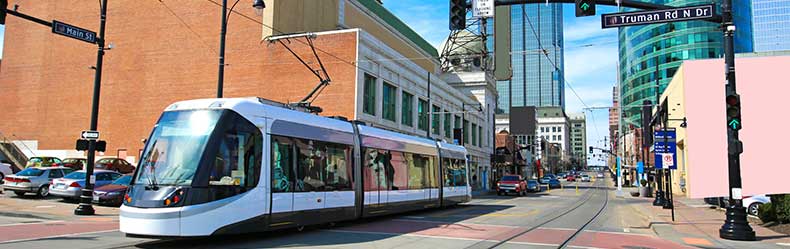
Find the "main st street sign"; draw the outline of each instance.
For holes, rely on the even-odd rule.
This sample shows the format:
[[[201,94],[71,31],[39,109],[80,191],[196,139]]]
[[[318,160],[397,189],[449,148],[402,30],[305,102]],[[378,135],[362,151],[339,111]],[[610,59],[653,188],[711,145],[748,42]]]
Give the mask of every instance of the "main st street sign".
[[[610,28],[637,25],[682,21],[709,19],[714,17],[714,6],[711,4],[705,5],[684,7],[662,10],[629,12],[608,14],[604,14],[601,16],[602,20],[602,28]]]

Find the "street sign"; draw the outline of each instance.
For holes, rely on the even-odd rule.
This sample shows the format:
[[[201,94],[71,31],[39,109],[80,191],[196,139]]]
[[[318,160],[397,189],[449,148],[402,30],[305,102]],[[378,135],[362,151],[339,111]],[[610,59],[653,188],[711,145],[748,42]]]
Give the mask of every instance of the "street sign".
[[[96,131],[85,130],[81,132],[81,137],[82,139],[91,140],[97,140],[99,137],[99,133],[100,132]]]
[[[575,0],[575,16],[577,17],[590,16],[594,16],[596,11],[595,8],[595,1],[593,0]]]
[[[714,5],[710,4],[705,5],[674,8],[664,10],[642,11],[617,13],[609,14],[605,14],[601,16],[602,22],[602,28],[610,28],[628,26],[681,21],[708,19],[714,17]]]
[[[654,142],[655,164],[655,168],[660,169],[664,168],[673,169],[677,169],[677,159],[674,155],[676,154],[676,134],[675,130],[667,130],[666,133],[662,130],[654,132]],[[664,163],[665,154],[670,154],[672,162],[669,164]]]
[[[663,166],[667,166],[669,167],[674,166],[674,154],[670,153],[664,153],[662,156],[662,162]]]
[[[473,10],[473,17],[479,18],[483,18],[494,17],[494,9],[495,5],[494,0],[472,0],[473,4],[472,6]]]
[[[54,20],[53,19],[52,26],[52,33],[58,34],[93,44],[96,43],[97,36],[95,32],[85,29]]]

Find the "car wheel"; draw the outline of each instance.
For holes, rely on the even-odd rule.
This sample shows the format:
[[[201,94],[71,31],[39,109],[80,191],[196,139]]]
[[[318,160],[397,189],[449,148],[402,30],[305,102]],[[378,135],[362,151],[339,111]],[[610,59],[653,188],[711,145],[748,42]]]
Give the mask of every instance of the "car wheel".
[[[42,197],[47,197],[49,194],[49,186],[47,185],[43,185],[38,189],[37,194],[38,196],[44,198]]]
[[[0,173],[0,184],[4,184],[4,177],[5,177],[3,173]]]
[[[750,204],[747,211],[748,211],[749,214],[757,216],[759,215],[759,209],[761,205],[762,207],[762,203],[755,202],[755,203]]]
[[[22,191],[13,191],[15,195],[20,196],[24,196],[26,193]]]

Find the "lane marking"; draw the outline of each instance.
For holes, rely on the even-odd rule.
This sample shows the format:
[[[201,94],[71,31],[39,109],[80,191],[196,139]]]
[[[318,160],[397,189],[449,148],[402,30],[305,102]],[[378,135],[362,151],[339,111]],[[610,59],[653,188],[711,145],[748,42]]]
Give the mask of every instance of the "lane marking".
[[[453,237],[440,236],[430,235],[415,234],[407,233],[399,233],[377,232],[364,231],[344,230],[322,230],[322,231],[342,233],[351,233],[368,234],[381,235],[402,236],[413,237],[434,238],[439,239],[462,240],[466,241],[487,242],[500,242],[496,240],[476,239],[469,238]]]
[[[21,242],[37,240],[42,239],[49,239],[54,238],[67,237],[85,235],[103,233],[119,231],[119,229],[114,229],[110,230],[107,230],[97,231],[78,233],[65,234],[59,235],[31,238],[14,240],[0,241],[0,244],[7,244]]]
[[[790,243],[775,243],[780,246],[785,246],[790,247]]]
[[[21,225],[28,225],[43,224],[60,223],[66,221],[61,220],[57,220],[59,221],[53,221],[35,222],[20,223],[4,224],[0,225],[0,227],[14,226]]]
[[[34,208],[53,208],[56,206],[50,205],[43,205],[39,206],[35,206]]]

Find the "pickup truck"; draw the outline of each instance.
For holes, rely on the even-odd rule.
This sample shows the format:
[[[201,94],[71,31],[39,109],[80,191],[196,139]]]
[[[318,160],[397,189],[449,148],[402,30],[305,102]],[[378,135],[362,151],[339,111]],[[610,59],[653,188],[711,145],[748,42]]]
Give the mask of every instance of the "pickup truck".
[[[521,176],[517,175],[504,175],[497,183],[497,195],[506,195],[509,193],[515,193],[520,196],[525,195],[527,191],[526,182]]]

